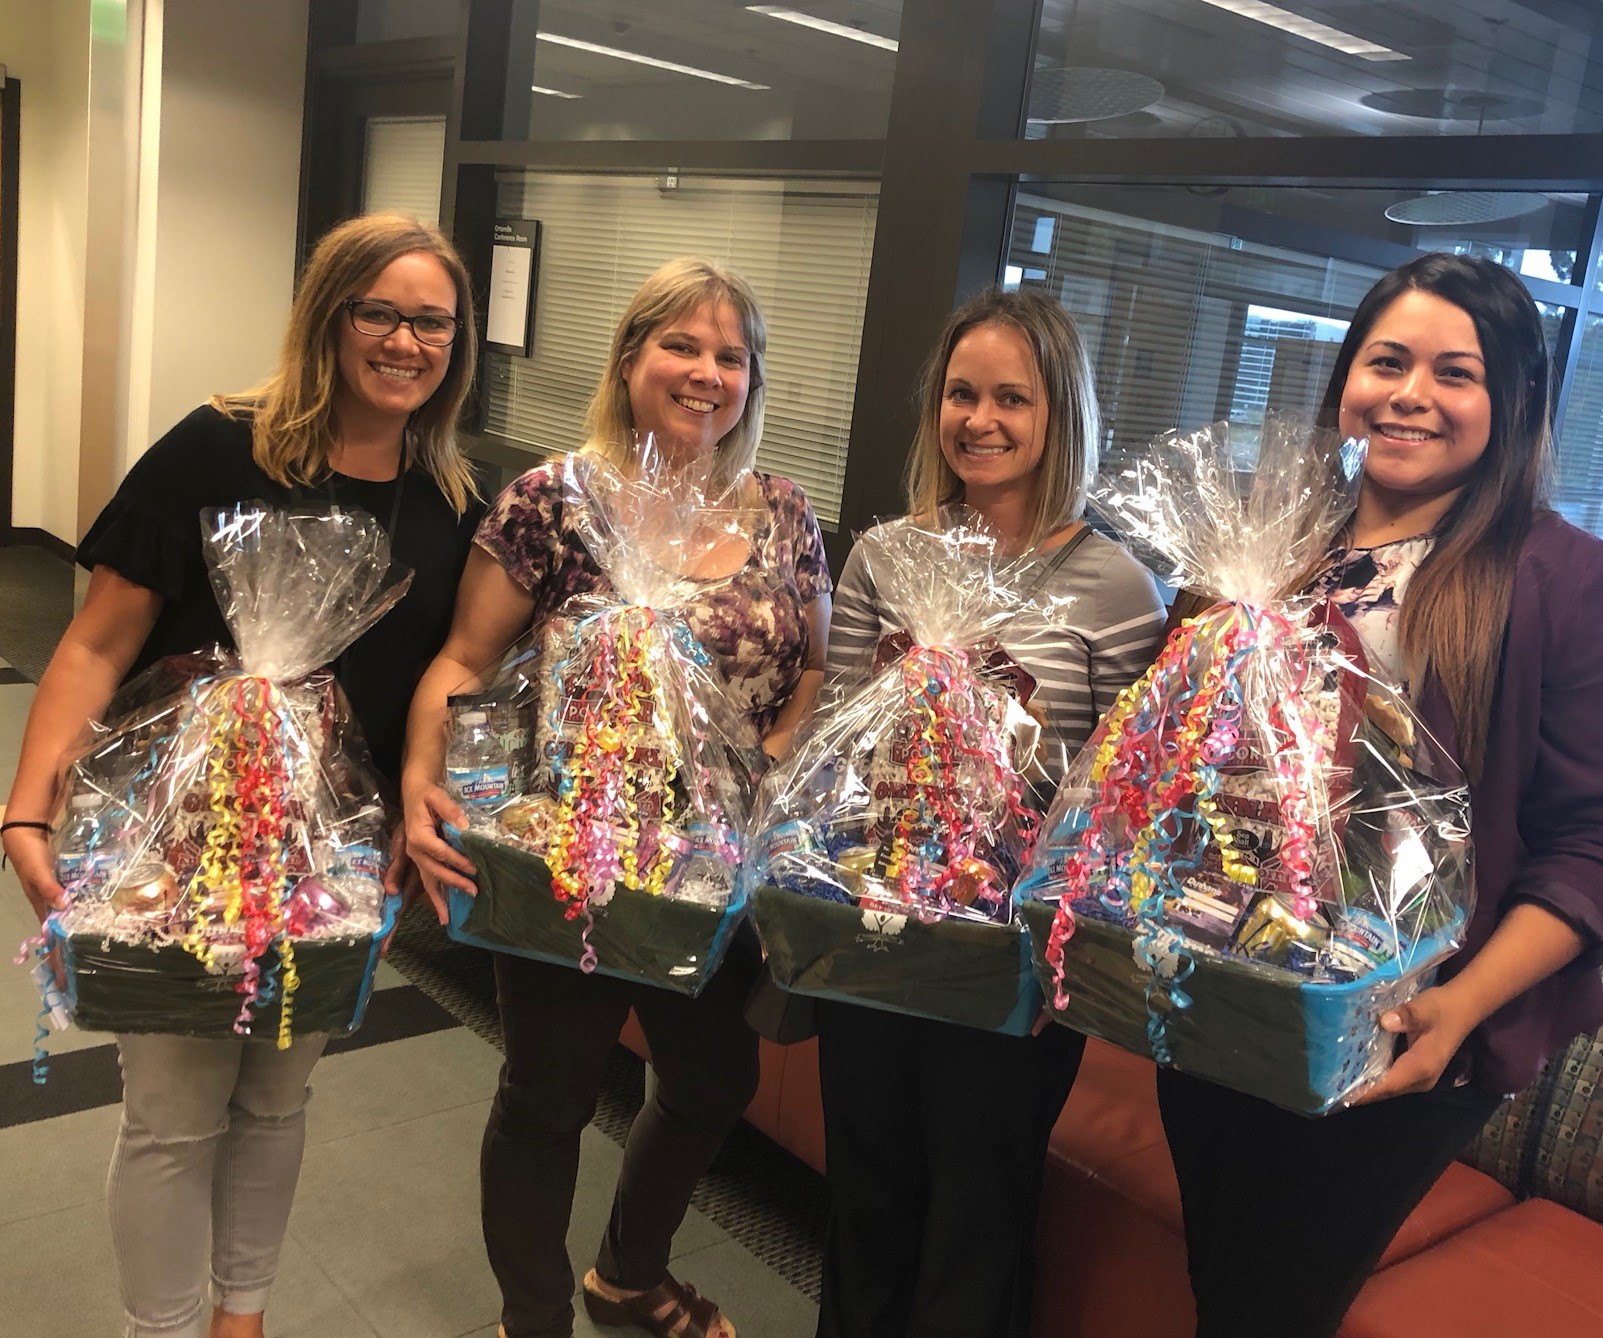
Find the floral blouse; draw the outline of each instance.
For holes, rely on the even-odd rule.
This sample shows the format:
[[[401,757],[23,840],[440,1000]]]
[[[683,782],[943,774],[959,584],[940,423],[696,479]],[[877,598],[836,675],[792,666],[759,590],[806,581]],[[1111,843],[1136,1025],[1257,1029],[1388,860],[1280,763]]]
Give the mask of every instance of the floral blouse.
[[[1434,537],[1428,534],[1401,539],[1370,547],[1334,548],[1329,555],[1327,567],[1314,586],[1314,593],[1331,601],[1353,623],[1377,669],[1408,692],[1398,639],[1398,621],[1407,585],[1433,545]]]
[[[770,515],[767,530],[758,536],[757,550],[761,555],[730,580],[718,582],[685,609],[687,622],[701,644],[720,661],[734,704],[765,735],[809,663],[810,640],[805,607],[833,589],[819,525],[802,489],[788,480],[756,472],[754,476]],[[575,594],[608,593],[612,588],[578,535],[562,518],[562,463],[558,460],[537,466],[510,482],[486,514],[474,542],[501,565],[511,578],[536,599],[531,625],[539,626]]]

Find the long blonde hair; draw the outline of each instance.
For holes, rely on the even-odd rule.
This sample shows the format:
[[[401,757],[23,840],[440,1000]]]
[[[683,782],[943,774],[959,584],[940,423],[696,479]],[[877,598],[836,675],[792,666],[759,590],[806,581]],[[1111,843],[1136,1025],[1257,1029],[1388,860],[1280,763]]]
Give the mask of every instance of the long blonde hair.
[[[1081,517],[1097,466],[1100,418],[1091,363],[1077,328],[1061,304],[1030,290],[1007,292],[993,288],[967,301],[948,318],[920,380],[920,420],[907,462],[905,484],[909,514],[932,517],[941,506],[963,500],[963,484],[945,460],[940,447],[940,417],[948,364],[958,342],[973,329],[986,325],[1001,325],[1018,331],[1028,342],[1041,377],[1048,415],[1045,441],[1025,546],[1033,548],[1066,523]]]
[[[637,357],[654,331],[705,304],[727,303],[735,311],[749,359],[748,395],[741,418],[716,446],[714,479],[726,485],[752,466],[763,430],[766,394],[764,368],[767,338],[766,322],[757,297],[743,277],[731,269],[700,257],[680,257],[663,265],[642,283],[616,326],[606,366],[586,412],[582,450],[601,457],[616,465],[624,463],[633,445],[635,428],[624,367]]]
[[[478,492],[473,473],[457,442],[457,423],[476,368],[476,339],[471,285],[465,266],[450,241],[437,229],[398,215],[377,214],[352,219],[331,230],[317,245],[304,270],[294,298],[277,368],[264,382],[241,393],[213,396],[212,405],[227,416],[252,418],[253,459],[267,476],[285,487],[308,486],[325,476],[338,431],[333,399],[339,382],[338,350],[347,299],[356,296],[396,259],[415,252],[430,255],[441,263],[455,286],[460,332],[451,347],[445,378],[429,400],[413,414],[406,433],[412,463],[428,472],[459,516]]]

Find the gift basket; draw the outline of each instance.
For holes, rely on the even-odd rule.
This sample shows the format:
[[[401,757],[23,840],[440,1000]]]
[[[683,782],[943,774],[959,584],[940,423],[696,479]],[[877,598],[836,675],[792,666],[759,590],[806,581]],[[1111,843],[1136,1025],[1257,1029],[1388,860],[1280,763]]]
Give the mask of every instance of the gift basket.
[[[1097,481],[1095,503],[1161,577],[1219,600],[1173,632],[1147,675],[1124,691],[1065,776],[1016,895],[1051,1011],[1058,1022],[1299,1112],[1321,1113],[1387,1068],[1396,1038],[1378,1028],[1378,1017],[1429,984],[1439,963],[1455,950],[1473,907],[1468,790],[1457,767],[1421,725],[1402,691],[1373,666],[1354,627],[1333,605],[1307,594],[1327,546],[1352,510],[1363,447],[1271,416],[1260,429],[1224,424],[1158,439],[1150,457]]]
[[[840,684],[791,759],[765,779],[746,880],[752,890],[754,918],[776,981],[787,989],[1018,1034],[1030,1028],[1040,1003],[1022,930],[1013,918],[1010,889],[1038,825],[1025,778],[1041,729],[1026,709],[1035,681],[1000,645],[996,636],[1026,605],[996,553],[996,539],[972,513],[950,507],[928,524],[905,519],[881,525],[861,537],[854,552],[863,565],[883,622],[897,629],[880,640],[867,681]]]
[[[41,953],[56,948],[65,977],[65,1008],[84,1029],[272,1039],[282,1048],[303,1032],[348,1032],[359,1023],[398,899],[383,895],[387,819],[354,717],[327,665],[400,599],[411,575],[390,565],[388,537],[367,514],[325,507],[275,510],[251,503],[202,513],[203,543],[214,589],[238,651],[211,650],[160,661],[120,690],[91,742],[69,765],[53,847],[57,875],[70,904],[47,919]]]
[[[450,934],[461,942],[646,982],[694,996],[720,962],[745,904],[735,881],[762,753],[753,727],[731,700],[720,669],[684,620],[688,603],[705,598],[766,559],[767,510],[747,504],[749,476],[715,489],[703,466],[672,467],[647,438],[625,470],[578,452],[563,464],[562,524],[579,536],[607,584],[572,597],[510,652],[488,689],[453,697],[445,782],[471,817],[458,841],[476,865],[477,894],[450,892]]]

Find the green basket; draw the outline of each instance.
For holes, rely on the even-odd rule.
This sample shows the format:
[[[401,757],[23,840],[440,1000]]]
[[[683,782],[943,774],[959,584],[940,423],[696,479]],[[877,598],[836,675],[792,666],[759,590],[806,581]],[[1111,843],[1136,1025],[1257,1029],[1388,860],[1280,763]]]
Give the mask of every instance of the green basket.
[[[51,934],[52,944],[62,946],[68,998],[75,1024],[86,1031],[172,1034],[208,1039],[233,1039],[243,999],[236,987],[241,977],[238,969],[214,974],[180,944],[153,946],[62,932],[57,926]],[[380,931],[374,935],[297,941],[294,946],[294,963],[300,983],[292,996],[292,1036],[319,1033],[347,1035],[359,1026],[372,991],[380,946],[398,914],[399,898],[387,897]],[[275,988],[275,998],[252,1011],[251,1037],[277,1040],[282,997]],[[281,961],[277,948],[269,948],[260,961],[263,977],[281,981]]]
[[[1379,1075],[1390,1064],[1397,1038],[1379,1028],[1378,1017],[1428,985],[1463,927],[1457,919],[1416,949],[1405,972],[1396,959],[1355,981],[1322,983],[1245,961],[1198,952],[1183,988],[1191,1006],[1176,1009],[1161,992],[1154,992],[1152,1008],[1163,1019],[1172,1067],[1305,1114],[1324,1114],[1359,1083]],[[1055,1007],[1056,980],[1044,954],[1057,909],[1055,904],[1025,898],[1016,903],[1029,934],[1035,966],[1052,1018],[1075,1030],[1150,1057],[1148,992],[1152,971],[1135,958],[1133,930],[1085,916],[1076,917],[1074,933],[1065,946],[1063,987],[1068,993],[1066,1008]]]
[[[753,917],[776,983],[793,992],[942,1020],[1012,1035],[1027,1035],[1040,1009],[1041,996],[1029,963],[1027,939],[1018,923],[1001,926],[951,918],[921,922],[915,917],[863,909],[770,886],[759,886],[752,894]]]
[[[449,897],[449,935],[457,941],[495,951],[578,968],[586,954],[586,917],[567,918],[564,905],[553,896],[549,868],[540,855],[468,832],[458,839],[475,864],[478,892],[472,895],[453,889]],[[606,906],[594,912],[588,936],[598,974],[636,980],[692,996],[698,995],[724,956],[745,905],[737,896],[724,909],[618,887]]]

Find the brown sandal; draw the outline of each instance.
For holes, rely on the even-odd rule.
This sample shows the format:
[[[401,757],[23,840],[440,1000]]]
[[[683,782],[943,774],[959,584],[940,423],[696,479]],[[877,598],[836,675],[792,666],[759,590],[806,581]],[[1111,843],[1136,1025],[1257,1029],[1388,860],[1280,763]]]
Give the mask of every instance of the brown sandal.
[[[582,1289],[585,1309],[591,1320],[608,1325],[635,1325],[660,1338],[708,1338],[722,1319],[719,1307],[709,1299],[699,1295],[693,1286],[681,1283],[669,1276],[658,1286],[634,1296],[618,1300],[608,1298],[590,1289],[587,1278]]]

